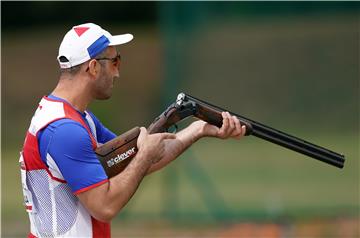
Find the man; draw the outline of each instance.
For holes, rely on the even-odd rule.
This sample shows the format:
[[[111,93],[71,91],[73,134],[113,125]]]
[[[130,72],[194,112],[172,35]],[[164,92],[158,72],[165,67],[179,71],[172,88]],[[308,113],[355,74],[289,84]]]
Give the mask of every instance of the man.
[[[125,205],[135,192],[144,176],[163,167],[176,158],[188,147],[202,137],[209,136],[225,139],[230,137],[239,138],[245,134],[245,126],[241,126],[237,118],[223,112],[223,125],[220,129],[200,120],[195,122],[176,134],[165,133],[149,134],[143,126],[137,141],[138,152],[124,171],[109,179],[103,169],[94,152],[97,146],[116,137],[116,135],[102,125],[100,121],[90,112],[86,110],[89,104],[96,99],[103,100],[111,97],[114,78],[118,78],[121,61],[115,46],[132,41],[133,35],[127,34],[114,36],[91,22],[73,27],[65,36],[60,46],[58,59],[60,66],[60,78],[56,87],[51,94],[42,99],[33,117],[25,139],[23,150],[20,157],[22,181],[26,209],[29,215],[31,227],[30,237],[110,237],[110,221]]]

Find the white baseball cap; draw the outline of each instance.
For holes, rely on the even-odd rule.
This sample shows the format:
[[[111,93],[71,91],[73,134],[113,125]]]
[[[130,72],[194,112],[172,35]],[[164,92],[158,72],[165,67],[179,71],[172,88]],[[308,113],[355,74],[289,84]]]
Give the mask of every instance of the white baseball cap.
[[[64,37],[59,48],[59,51],[57,59],[60,65],[60,68],[70,68],[85,62],[97,56],[109,46],[112,46],[124,44],[132,40],[133,36],[132,34],[112,35],[107,31],[103,29],[99,26],[95,24],[91,23],[87,23],[79,25],[73,27]]]

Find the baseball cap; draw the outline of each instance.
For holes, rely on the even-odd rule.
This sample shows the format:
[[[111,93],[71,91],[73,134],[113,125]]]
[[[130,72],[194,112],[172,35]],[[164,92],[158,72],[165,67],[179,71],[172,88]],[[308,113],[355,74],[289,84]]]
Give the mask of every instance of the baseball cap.
[[[67,32],[62,41],[60,45],[57,59],[60,65],[60,68],[70,68],[85,62],[97,56],[109,46],[112,46],[124,44],[132,40],[134,35],[130,34],[112,35],[107,31],[103,29],[99,26],[93,23],[86,23],[80,25],[74,26],[71,30]]]

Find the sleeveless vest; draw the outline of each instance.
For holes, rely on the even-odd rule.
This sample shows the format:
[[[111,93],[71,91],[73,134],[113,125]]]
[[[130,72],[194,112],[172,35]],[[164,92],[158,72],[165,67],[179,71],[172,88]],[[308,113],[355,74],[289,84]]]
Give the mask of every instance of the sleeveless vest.
[[[110,237],[110,223],[104,223],[93,218],[76,197],[68,186],[54,160],[52,159],[50,154],[46,154],[47,164],[43,162],[39,151],[38,138],[38,133],[52,122],[65,118],[73,120],[81,124],[87,131],[91,139],[94,151],[97,146],[95,125],[88,113],[86,118],[89,123],[90,128],[86,123],[80,114],[68,103],[43,97],[33,117],[25,138],[23,149],[20,155],[21,176],[25,207],[30,219],[31,231],[28,237],[86,237],[103,238]]]

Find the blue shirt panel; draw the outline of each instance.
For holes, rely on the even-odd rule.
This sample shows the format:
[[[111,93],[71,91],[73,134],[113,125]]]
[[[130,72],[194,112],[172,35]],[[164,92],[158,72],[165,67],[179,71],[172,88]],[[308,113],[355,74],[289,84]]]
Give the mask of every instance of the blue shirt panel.
[[[116,134],[115,134],[103,125],[99,120],[92,112],[88,111],[87,111],[93,120],[95,124],[97,137],[97,141],[100,143],[105,143],[115,138],[116,136]]]
[[[108,178],[93,149],[92,142],[87,130],[78,122],[70,119],[61,119],[49,124],[46,128],[39,132],[38,137],[39,147],[41,158],[47,165],[46,155],[50,154],[73,192],[79,191],[102,181]],[[101,124],[101,122],[91,113],[89,113],[95,124],[98,142],[105,143],[117,136]],[[79,112],[84,118],[86,114]],[[50,97],[57,100],[58,98]]]

